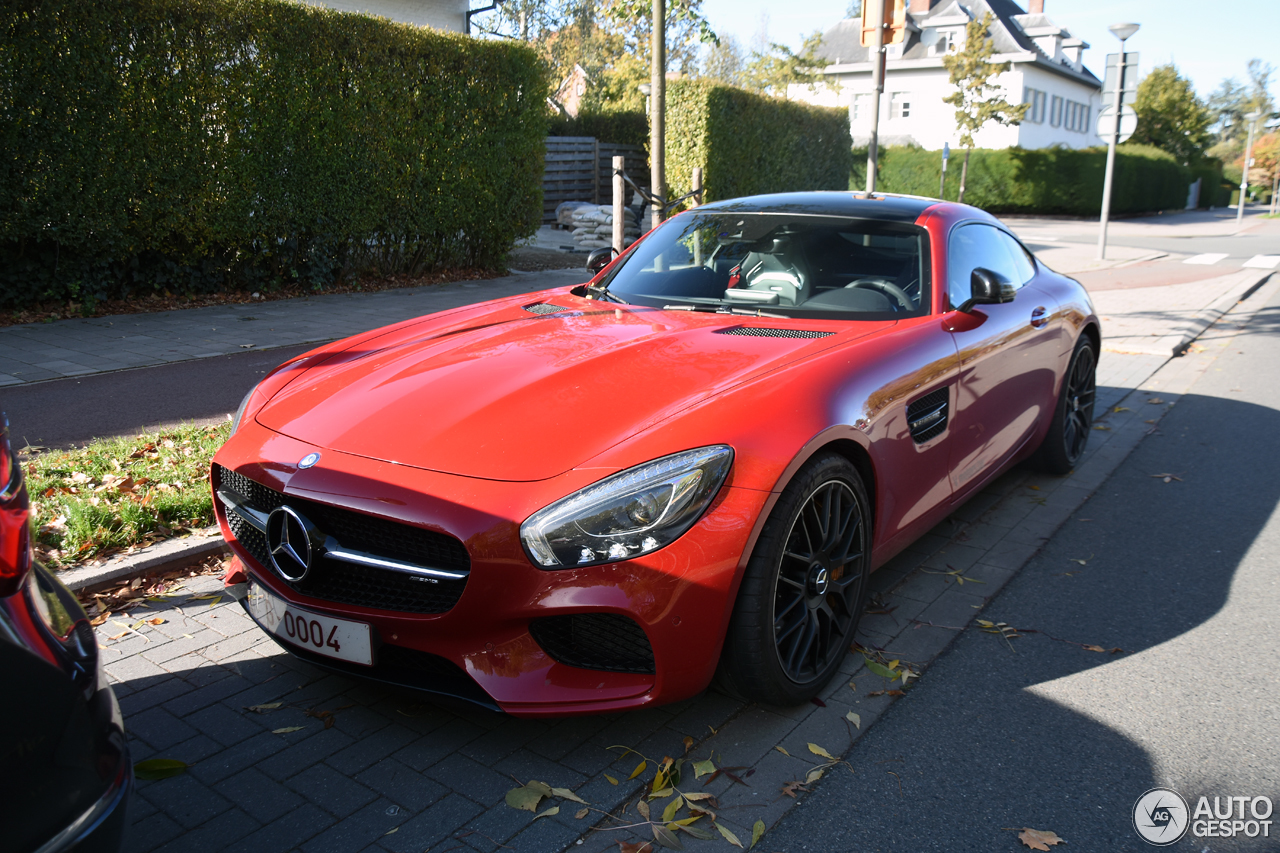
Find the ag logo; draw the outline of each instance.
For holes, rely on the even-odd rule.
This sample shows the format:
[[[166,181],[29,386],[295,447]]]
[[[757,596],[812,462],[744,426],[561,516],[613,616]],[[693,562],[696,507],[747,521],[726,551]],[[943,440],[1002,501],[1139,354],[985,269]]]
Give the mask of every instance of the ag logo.
[[[1166,846],[1174,844],[1184,836],[1189,826],[1189,814],[1186,802],[1180,795],[1171,789],[1158,787],[1145,792],[1135,803],[1132,817],[1134,828],[1142,839],[1156,846]]]

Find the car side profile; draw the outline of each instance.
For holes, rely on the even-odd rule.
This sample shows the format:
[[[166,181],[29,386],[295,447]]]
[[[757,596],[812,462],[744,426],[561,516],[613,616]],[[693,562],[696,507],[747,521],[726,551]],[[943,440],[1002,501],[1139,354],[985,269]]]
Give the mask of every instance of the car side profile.
[[[600,269],[588,284],[486,302],[392,325],[315,349],[282,365],[247,395],[211,473],[219,524],[249,579],[248,613],[287,650],[320,666],[471,701],[523,717],[599,713],[684,699],[717,682],[737,696],[773,704],[796,704],[817,694],[846,655],[866,596],[868,576],[1010,466],[1029,458],[1046,470],[1067,474],[1083,452],[1091,424],[1100,324],[1081,285],[1044,267],[997,219],[973,207],[910,197],[843,193],[799,193],[737,199],[701,206],[668,220]]]

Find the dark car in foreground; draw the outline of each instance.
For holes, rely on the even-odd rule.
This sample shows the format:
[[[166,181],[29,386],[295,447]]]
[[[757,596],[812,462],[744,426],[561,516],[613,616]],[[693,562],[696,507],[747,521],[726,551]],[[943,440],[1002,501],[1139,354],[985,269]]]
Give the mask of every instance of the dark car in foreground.
[[[20,465],[9,441],[7,421],[0,414],[0,687],[5,697],[0,703],[0,850],[21,853],[119,851],[127,821],[127,802],[134,783],[119,705],[103,671],[95,634],[75,596],[57,579],[31,558],[29,502]]]
[[[975,208],[927,199],[831,192],[741,198],[697,207],[657,227],[583,285],[502,299],[409,320],[321,347],[282,365],[249,393],[211,470],[219,524],[249,579],[247,611],[290,652],[330,669],[455,696],[526,717],[605,712],[684,699],[719,681],[738,696],[780,705],[815,696],[842,663],[863,607],[869,575],[1010,466],[1029,457],[1055,473],[1069,472],[1084,450],[1091,423],[1100,326],[1083,287],[1041,265],[998,220]]]

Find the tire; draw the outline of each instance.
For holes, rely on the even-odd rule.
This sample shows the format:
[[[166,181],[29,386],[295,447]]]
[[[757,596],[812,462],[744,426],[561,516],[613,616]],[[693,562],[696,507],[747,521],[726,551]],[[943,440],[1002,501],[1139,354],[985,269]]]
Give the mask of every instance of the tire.
[[[719,686],[739,698],[780,706],[799,704],[816,696],[836,672],[847,653],[864,606],[871,553],[871,515],[865,489],[856,469],[845,457],[827,453],[808,462],[787,485],[764,526],[746,569],[730,622],[718,672]]]
[[[1032,458],[1033,466],[1049,474],[1062,475],[1070,473],[1084,454],[1092,424],[1096,394],[1096,369],[1097,359],[1093,342],[1083,334],[1077,343],[1067,370],[1048,433]]]

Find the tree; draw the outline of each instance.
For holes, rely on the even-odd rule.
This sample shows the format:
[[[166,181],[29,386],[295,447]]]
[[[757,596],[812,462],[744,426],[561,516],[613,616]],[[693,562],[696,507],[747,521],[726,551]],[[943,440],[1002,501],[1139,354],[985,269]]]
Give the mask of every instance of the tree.
[[[1190,81],[1180,75],[1173,63],[1155,67],[1139,84],[1136,95],[1135,110],[1138,115],[1137,127],[1131,139],[1134,143],[1153,145],[1171,153],[1184,165],[1202,157],[1211,140],[1209,129],[1213,115],[1197,96]]]
[[[790,84],[807,84],[812,88],[823,79],[822,70],[829,63],[817,53],[823,41],[822,31],[815,31],[805,39],[799,53],[794,53],[785,45],[771,43],[767,52],[754,52],[745,74],[749,88],[764,93],[786,98]]]
[[[1238,142],[1241,147],[1248,132],[1248,122],[1243,118],[1246,114],[1255,110],[1267,116],[1273,114],[1275,106],[1269,90],[1270,78],[1275,69],[1269,64],[1255,58],[1247,62],[1248,85],[1242,85],[1234,78],[1226,78],[1209,99],[1208,104],[1218,135],[1219,143]]]
[[[747,83],[746,72],[747,62],[743,49],[737,40],[731,34],[720,37],[720,43],[713,46],[708,50],[700,70],[700,76],[736,87],[745,87]]]
[[[1030,105],[1011,105],[1003,96],[1003,87],[992,80],[1011,69],[1011,62],[996,63],[990,60],[995,54],[994,46],[988,34],[993,17],[988,11],[980,20],[971,20],[966,27],[966,35],[964,47],[943,57],[943,64],[956,91],[942,99],[946,103],[956,107],[955,116],[957,128],[960,132],[959,144],[966,149],[962,169],[958,201],[963,201],[969,161],[974,144],[973,135],[990,121],[1005,125],[1019,125]]]

